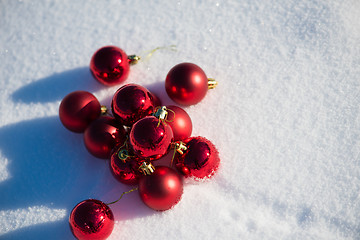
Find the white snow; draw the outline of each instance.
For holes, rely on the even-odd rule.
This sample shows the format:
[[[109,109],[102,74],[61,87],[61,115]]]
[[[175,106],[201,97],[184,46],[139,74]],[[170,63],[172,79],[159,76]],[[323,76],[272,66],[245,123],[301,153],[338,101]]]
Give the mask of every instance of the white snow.
[[[165,104],[174,104],[165,93],[164,80],[171,67],[181,62],[192,62],[202,67],[209,77],[214,77],[220,83],[216,89],[209,91],[205,99],[197,105],[185,108],[193,120],[193,135],[205,136],[216,145],[220,153],[222,164],[218,174],[208,182],[186,181],[182,201],[170,211],[156,212],[146,207],[135,193],[125,195],[123,199],[112,207],[116,220],[115,228],[109,239],[360,239],[360,2],[355,0],[309,1],[304,0],[262,1],[258,0],[230,1],[211,0],[155,1],[136,0],[128,1],[99,1],[1,0],[0,6],[0,239],[73,239],[68,223],[68,214],[77,203],[88,198],[96,198],[109,203],[130,188],[119,183],[111,176],[107,162],[93,157],[83,148],[82,135],[69,132],[61,124],[58,117],[58,105],[65,95],[78,89],[93,92],[103,104],[109,105],[112,95],[120,85],[113,87],[102,86],[93,79],[88,68],[91,56],[99,48],[106,45],[117,45],[129,54],[145,55],[147,51],[162,46],[177,45],[177,52],[166,49],[159,50],[148,59],[132,67],[127,83],[141,84],[157,94]]]

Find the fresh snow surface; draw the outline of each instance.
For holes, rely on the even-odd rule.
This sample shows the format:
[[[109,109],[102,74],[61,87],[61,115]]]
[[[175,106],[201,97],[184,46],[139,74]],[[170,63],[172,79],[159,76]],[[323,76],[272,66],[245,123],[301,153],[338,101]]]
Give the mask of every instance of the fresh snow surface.
[[[203,0],[159,1],[133,0],[129,1],[11,0],[0,0],[0,239],[73,239],[68,223],[69,213],[78,202],[92,197],[109,203],[131,187],[118,183],[110,173],[108,162],[91,156],[84,147],[82,135],[70,132],[61,125],[58,115],[59,102],[67,94],[76,90],[90,91],[104,104],[109,106],[111,97],[120,86],[105,87],[95,81],[89,71],[90,58],[97,49],[106,45],[117,45],[128,53],[146,56],[146,52],[157,47],[176,45],[177,51],[162,49],[132,67],[127,83],[135,83],[145,86],[158,95],[165,104],[174,104],[165,92],[164,80],[170,68],[181,62],[192,62],[202,67],[209,77],[214,77],[220,83],[199,104],[185,108],[193,120],[193,136],[204,136],[216,145],[220,153],[221,167],[216,176],[204,183],[186,179],[182,201],[169,211],[157,212],[145,207],[137,193],[126,194],[120,202],[111,206],[116,219],[115,229],[109,239],[354,239],[360,239],[360,0],[285,0],[271,1],[249,0],[237,1]]]

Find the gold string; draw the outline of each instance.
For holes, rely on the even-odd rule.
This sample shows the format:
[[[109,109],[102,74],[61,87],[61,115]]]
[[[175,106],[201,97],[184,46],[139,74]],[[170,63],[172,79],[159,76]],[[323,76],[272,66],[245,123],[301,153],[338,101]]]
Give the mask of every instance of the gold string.
[[[171,46],[166,46],[158,47],[144,53],[145,54],[147,55],[143,58],[142,56],[141,59],[144,59],[144,61],[150,58],[156,51],[164,49],[168,49],[172,51],[177,51],[176,46],[177,45],[169,45]]]
[[[145,52],[146,56],[144,57],[139,56],[135,55],[130,55],[128,56],[128,60],[130,64],[130,65],[134,65],[138,63],[140,61],[145,61],[149,59],[156,51],[163,49],[168,49],[172,51],[177,51],[176,46],[177,45],[169,45],[171,46],[166,46],[158,47],[149,51]]]
[[[116,200],[112,202],[108,203],[104,203],[107,205],[110,205],[115,203],[119,201],[120,199],[121,201],[121,199],[124,195],[132,192],[138,190],[138,187],[136,187],[126,192],[123,192],[120,197]]]
[[[175,118],[175,114],[176,115],[174,111],[168,108],[166,108],[166,110],[172,112],[173,114],[173,118],[170,120],[167,119],[168,115],[167,114],[166,121],[167,122],[173,122]]]

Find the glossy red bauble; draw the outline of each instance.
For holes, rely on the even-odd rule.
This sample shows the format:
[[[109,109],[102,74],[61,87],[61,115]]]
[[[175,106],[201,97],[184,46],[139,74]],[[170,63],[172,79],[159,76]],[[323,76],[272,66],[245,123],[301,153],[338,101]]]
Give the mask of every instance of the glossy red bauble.
[[[155,210],[162,211],[170,209],[180,201],[183,191],[183,181],[180,175],[174,170],[168,167],[162,166],[157,166],[154,172],[150,175],[141,177],[139,183],[139,193],[142,200],[147,206]]]
[[[134,124],[130,132],[129,138],[130,140],[130,144],[136,155],[137,155],[143,158],[149,158],[150,160],[154,160],[158,159],[167,153],[169,149],[170,145],[173,140],[173,135],[171,127],[168,124],[164,123],[157,118],[153,116],[148,116],[141,119]]]
[[[162,105],[162,103],[160,99],[157,95],[152,92],[151,93],[151,94],[153,98],[153,103],[155,104],[153,104],[155,108]]]
[[[116,147],[111,156],[110,164],[110,168],[113,175],[117,180],[124,184],[133,185],[137,184],[139,179],[141,175],[139,168],[143,160],[134,154],[129,148],[124,146],[120,147]]]
[[[90,65],[90,69],[94,77],[101,83],[107,85],[113,85],[121,83],[125,81],[128,76],[129,72],[129,62],[127,54],[121,49],[115,46],[106,46],[97,50],[94,54],[91,59]]]
[[[96,157],[101,158],[109,158],[112,150],[115,146],[119,144],[123,144],[126,138],[126,133],[124,127],[120,124],[113,118],[108,116],[102,116],[97,119],[89,125],[89,127],[85,130],[84,135],[84,142],[87,149],[90,153]]]
[[[59,109],[59,116],[62,123],[68,130],[79,133],[84,131],[92,121],[99,117],[101,112],[101,106],[99,102],[96,97],[92,94],[88,92],[84,91],[76,91],[71,93],[64,97],[64,98],[61,102]]]
[[[172,105],[168,106],[166,106],[166,109],[169,109],[168,114],[168,118],[169,122],[166,122],[171,126],[173,133],[174,137],[174,141],[177,141],[184,140],[190,137],[192,132],[192,122],[190,117],[186,112],[186,111],[179,107]]]
[[[175,102],[182,105],[186,105],[186,106],[195,104],[201,101],[205,96],[207,92],[208,88],[208,79],[206,75],[202,69],[198,66],[194,64],[190,63],[180,63],[172,68],[167,75],[165,82],[166,91],[169,97]]]
[[[208,178],[214,175],[217,170],[218,170],[220,162],[219,154],[213,143],[203,137],[192,137],[183,141],[187,149],[181,154],[177,153],[175,156],[174,161],[177,168],[183,175],[187,176],[191,176],[202,179],[204,178]]]
[[[93,199],[89,199],[81,202],[74,207],[70,215],[69,220],[70,227],[73,234],[77,239],[82,240],[100,240],[107,239],[110,235],[114,227],[114,217],[112,212],[110,208],[104,203],[98,200]]]
[[[135,84],[126,84],[117,90],[113,97],[111,105],[112,111],[115,118],[121,123],[126,126],[130,126],[142,118],[151,114],[156,106],[158,100],[153,95],[150,91],[143,87],[139,85]]]

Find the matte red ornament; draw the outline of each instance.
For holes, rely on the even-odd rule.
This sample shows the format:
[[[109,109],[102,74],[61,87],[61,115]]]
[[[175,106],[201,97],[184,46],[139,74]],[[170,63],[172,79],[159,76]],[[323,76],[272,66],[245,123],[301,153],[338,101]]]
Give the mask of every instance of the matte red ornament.
[[[167,124],[157,118],[153,116],[148,116],[141,119],[134,124],[130,132],[129,138],[130,140],[130,144],[136,155],[143,158],[147,158],[151,160],[155,160],[160,158],[168,152],[170,145],[173,140],[173,135],[171,127]]]
[[[127,54],[121,49],[115,46],[106,46],[97,50],[94,54],[91,59],[90,65],[90,69],[94,77],[101,83],[105,85],[109,85],[109,86],[118,84],[123,82],[127,79],[129,72],[129,62]]]
[[[109,158],[111,154],[112,149],[118,144],[122,145],[126,139],[126,133],[124,127],[113,118],[108,116],[102,116],[91,123],[84,133],[84,142],[87,149],[90,153],[96,157],[101,158]]]
[[[82,240],[100,240],[107,239],[113,231],[114,225],[114,217],[112,212],[110,208],[106,204],[101,201],[93,199],[89,199],[81,202],[75,206],[71,212],[69,219],[70,228],[73,234],[77,239]]]
[[[90,123],[101,115],[101,106],[99,102],[96,97],[92,94],[88,92],[84,91],[76,91],[69,94],[63,98],[59,107],[59,116],[62,123],[68,130],[79,133],[83,132]]]
[[[192,132],[192,122],[190,117],[187,113],[186,111],[179,107],[172,105],[168,106],[166,106],[166,109],[170,109],[172,111],[168,111],[168,118],[167,116],[168,121],[167,123],[171,126],[173,133],[174,137],[174,141],[177,141],[184,140],[190,137]]]
[[[139,179],[141,175],[139,168],[141,164],[144,160],[135,155],[127,145],[128,144],[124,144],[119,147],[115,147],[115,151],[112,152],[110,163],[110,168],[113,175],[117,180],[124,184],[133,185],[137,184]]]
[[[179,202],[183,193],[183,181],[181,176],[174,170],[168,167],[164,166],[157,166],[155,170],[151,175],[143,176],[140,179],[138,188],[140,196],[143,202],[149,207],[155,210],[159,211],[163,211],[167,210],[171,208]]]
[[[211,79],[210,82],[203,70],[198,66],[192,63],[180,63],[172,68],[167,75],[165,82],[166,91],[169,97],[175,102],[179,104],[187,106],[195,104],[199,102],[204,98],[206,94],[208,89],[216,86],[216,82]]]
[[[117,90],[113,97],[111,105],[112,111],[115,118],[121,123],[126,126],[130,126],[142,118],[149,115],[153,112],[158,100],[154,96],[150,91],[143,87],[139,85],[135,84],[126,84]]]
[[[202,179],[204,178],[208,178],[214,175],[217,170],[218,170],[220,162],[219,154],[215,146],[210,141],[203,137],[192,137],[187,139],[183,142],[186,147],[186,150],[184,150],[183,154],[176,153],[174,160],[176,166],[179,171],[184,175]]]

